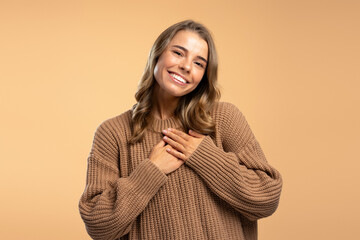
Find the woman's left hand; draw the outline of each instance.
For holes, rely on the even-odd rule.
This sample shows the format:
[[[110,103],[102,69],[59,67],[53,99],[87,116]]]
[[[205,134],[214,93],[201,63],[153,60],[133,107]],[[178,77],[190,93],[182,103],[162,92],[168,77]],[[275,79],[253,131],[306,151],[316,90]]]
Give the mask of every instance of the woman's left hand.
[[[162,131],[164,135],[163,140],[171,146],[174,148],[172,149],[168,149],[167,151],[174,156],[184,161],[188,160],[189,158],[192,154],[197,148],[205,137],[205,135],[200,134],[191,130],[189,130],[189,134],[187,134],[181,131],[171,128]]]

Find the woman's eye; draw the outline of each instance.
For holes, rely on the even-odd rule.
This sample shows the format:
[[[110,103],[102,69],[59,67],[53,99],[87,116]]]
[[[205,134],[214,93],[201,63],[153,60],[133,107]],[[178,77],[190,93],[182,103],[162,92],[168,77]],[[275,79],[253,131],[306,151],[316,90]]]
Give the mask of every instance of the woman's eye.
[[[203,64],[199,62],[195,62],[195,64],[203,68],[205,66]]]
[[[181,53],[177,51],[173,51],[176,55],[181,56],[183,55]]]

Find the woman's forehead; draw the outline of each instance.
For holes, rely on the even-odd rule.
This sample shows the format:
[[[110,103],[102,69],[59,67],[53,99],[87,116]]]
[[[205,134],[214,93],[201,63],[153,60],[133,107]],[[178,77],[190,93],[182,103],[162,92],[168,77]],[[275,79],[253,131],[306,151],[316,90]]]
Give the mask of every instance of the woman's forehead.
[[[173,47],[180,46],[186,49],[187,51],[203,55],[201,56],[206,57],[208,52],[208,45],[206,41],[197,33],[193,31],[182,30],[178,32],[177,32],[170,42],[169,43],[168,47]]]

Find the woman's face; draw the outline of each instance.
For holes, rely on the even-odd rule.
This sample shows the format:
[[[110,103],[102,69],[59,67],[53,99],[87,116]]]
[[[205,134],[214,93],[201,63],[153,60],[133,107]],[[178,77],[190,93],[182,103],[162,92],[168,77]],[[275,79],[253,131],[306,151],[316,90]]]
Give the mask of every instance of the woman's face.
[[[160,88],[159,94],[163,94],[179,97],[186,95],[196,88],[204,75],[207,63],[208,50],[208,46],[205,40],[204,40],[196,33],[191,31],[181,30],[172,39],[165,50],[160,56],[154,70],[154,76]]]

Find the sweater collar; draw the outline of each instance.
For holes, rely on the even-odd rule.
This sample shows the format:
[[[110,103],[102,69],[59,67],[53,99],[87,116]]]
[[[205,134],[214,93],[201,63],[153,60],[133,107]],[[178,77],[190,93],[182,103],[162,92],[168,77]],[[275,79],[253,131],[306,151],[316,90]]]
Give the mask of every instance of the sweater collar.
[[[180,130],[182,129],[180,121],[174,116],[172,116],[166,119],[160,119],[154,118],[150,124],[149,129],[154,131],[162,133],[162,130],[169,128],[175,128]],[[131,109],[132,112],[135,108],[137,104],[135,104]]]
[[[166,129],[172,127],[170,128],[175,128],[180,129],[181,125],[179,120],[174,116],[171,117],[166,119],[159,119],[155,118],[152,120],[151,127],[155,132],[162,132],[162,130]]]

